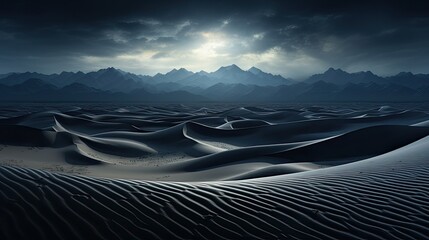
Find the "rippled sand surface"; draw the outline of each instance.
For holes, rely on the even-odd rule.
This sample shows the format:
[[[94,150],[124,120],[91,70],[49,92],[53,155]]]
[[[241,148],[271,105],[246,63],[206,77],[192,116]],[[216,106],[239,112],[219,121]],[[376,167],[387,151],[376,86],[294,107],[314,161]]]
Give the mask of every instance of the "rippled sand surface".
[[[71,105],[67,104],[45,107],[24,105],[17,107],[1,106],[0,116],[0,239],[264,239],[426,239],[429,235],[429,115],[427,107],[406,105],[392,106],[361,105],[243,106],[219,105],[197,106],[175,105],[141,106]]]

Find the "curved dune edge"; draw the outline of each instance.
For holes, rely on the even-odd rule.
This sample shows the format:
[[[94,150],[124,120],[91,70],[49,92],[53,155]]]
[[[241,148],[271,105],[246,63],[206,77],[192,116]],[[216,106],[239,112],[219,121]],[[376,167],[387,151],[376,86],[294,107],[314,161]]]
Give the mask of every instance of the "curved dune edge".
[[[373,108],[363,107],[357,109],[349,107],[304,107],[294,106],[285,108],[248,107],[231,108],[231,106],[200,108],[172,105],[161,107],[141,106],[127,107],[91,106],[80,108],[45,109],[35,108],[14,109],[9,118],[0,119],[0,165],[15,166],[96,177],[170,181],[174,182],[236,180],[296,173],[341,165],[370,158],[390,152],[412,143],[428,135],[429,131],[428,123],[429,113],[423,109],[403,110],[386,106]],[[19,111],[25,115],[16,116]]]
[[[11,167],[0,167],[0,239],[427,239],[429,235],[429,136],[413,143],[379,156],[357,162],[329,168],[294,174],[240,181],[187,183],[105,179],[52,173],[39,170]]]

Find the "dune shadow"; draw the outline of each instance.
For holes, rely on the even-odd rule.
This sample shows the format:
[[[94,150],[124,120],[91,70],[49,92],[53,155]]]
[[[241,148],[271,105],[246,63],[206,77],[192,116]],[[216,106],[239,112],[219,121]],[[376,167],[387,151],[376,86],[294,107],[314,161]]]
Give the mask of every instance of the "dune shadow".
[[[73,151],[68,151],[64,153],[64,158],[66,163],[67,162],[68,164],[77,165],[97,165],[102,164],[102,162],[82,155],[77,152]]]

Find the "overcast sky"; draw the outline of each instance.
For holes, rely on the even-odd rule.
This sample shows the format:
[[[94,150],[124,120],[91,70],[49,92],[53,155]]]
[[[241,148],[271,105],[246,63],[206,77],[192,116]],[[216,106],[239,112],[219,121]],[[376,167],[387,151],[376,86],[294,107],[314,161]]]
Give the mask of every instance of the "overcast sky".
[[[404,71],[429,73],[429,10],[424,1],[348,1],[291,1],[251,1],[201,1],[170,1],[158,0],[152,1],[130,0],[110,1],[106,0],[44,1],[14,1],[2,1],[0,8],[0,73],[32,71],[47,73],[66,71],[89,71],[112,66],[131,72],[151,75],[182,67],[195,71],[203,70],[213,71],[220,67],[234,63],[244,69],[256,66],[265,71],[289,77],[298,78],[325,71],[329,67],[340,68],[350,71],[370,70],[381,75],[389,75]]]

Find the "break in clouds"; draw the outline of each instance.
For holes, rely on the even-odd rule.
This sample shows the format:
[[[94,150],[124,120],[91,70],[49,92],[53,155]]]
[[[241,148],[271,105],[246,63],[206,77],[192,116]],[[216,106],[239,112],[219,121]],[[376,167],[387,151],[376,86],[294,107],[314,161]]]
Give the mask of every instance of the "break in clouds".
[[[424,2],[364,1],[349,3],[341,1],[150,1],[119,1],[9,1],[0,8],[0,73],[31,71],[50,73],[62,71],[88,71],[111,66],[136,73],[153,74],[183,67],[193,71],[213,71],[222,66],[234,63],[245,69],[255,66],[269,72],[281,74],[286,77],[300,78],[322,71],[329,67],[342,68],[349,71],[370,70],[382,75],[394,74],[400,71],[426,72],[429,56],[429,19]]]

